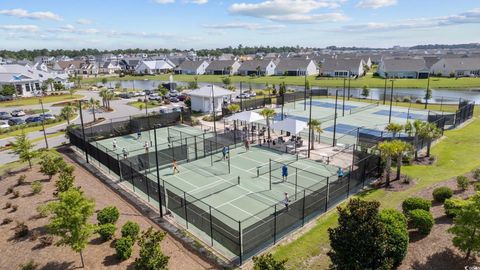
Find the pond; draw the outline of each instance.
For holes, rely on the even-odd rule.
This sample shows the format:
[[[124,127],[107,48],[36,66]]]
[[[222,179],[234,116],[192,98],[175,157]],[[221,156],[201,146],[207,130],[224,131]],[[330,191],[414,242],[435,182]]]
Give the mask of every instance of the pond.
[[[432,89],[432,98],[428,103],[458,103],[459,99],[463,99],[475,101],[476,104],[480,104],[480,90],[456,89]],[[122,88],[151,89],[156,89],[158,85],[166,81],[152,80],[130,80],[128,81],[109,81],[107,84],[108,87],[114,87],[117,82],[120,82]],[[422,99],[425,95],[425,89],[411,88],[395,88],[393,92],[394,94],[394,98],[398,98],[409,97],[415,99]],[[383,100],[384,96],[384,88],[371,88],[369,94],[368,98],[380,100]],[[266,86],[263,84],[251,84],[243,83],[242,85],[243,90],[248,90],[250,86],[254,89],[262,89]],[[350,88],[350,95],[353,97],[361,97],[362,89],[360,88]],[[303,86],[288,85],[287,88],[297,91],[304,91]],[[329,88],[329,94],[334,96],[337,89],[340,90],[339,94],[342,94],[343,88]],[[387,87],[386,96],[389,100],[391,89]],[[188,83],[184,82],[176,82],[181,86],[188,86]],[[233,85],[237,88],[237,93],[240,88],[240,83],[234,83]],[[201,86],[210,84],[200,82],[199,85]]]

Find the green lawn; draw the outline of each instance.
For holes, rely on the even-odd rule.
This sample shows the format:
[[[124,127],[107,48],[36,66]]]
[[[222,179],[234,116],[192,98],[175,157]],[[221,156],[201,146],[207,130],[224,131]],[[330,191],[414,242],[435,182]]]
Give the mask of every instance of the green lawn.
[[[126,103],[131,106],[139,109],[140,111],[140,106],[144,106],[142,108],[144,111],[145,107],[145,102],[143,102],[134,101],[132,102]],[[161,106],[162,105],[157,102],[151,101],[152,102],[148,102],[148,108],[152,108]]]
[[[42,125],[38,125],[38,126],[27,127],[23,129],[20,129],[6,133],[2,134],[0,134],[0,139],[8,138],[9,137],[13,137],[22,133],[22,131],[26,133],[27,134],[31,132],[34,132],[42,130]],[[45,127],[46,129],[51,127],[63,124],[67,122],[68,121],[64,120],[62,121],[45,125]],[[78,115],[74,115],[70,120],[75,119],[75,117]]]
[[[480,133],[480,125],[479,112],[478,107],[475,113],[476,117],[474,121],[468,125],[460,129],[445,132],[446,138],[433,147],[432,154],[438,157],[437,163],[432,166],[423,166],[417,165],[404,167],[403,172],[416,179],[417,184],[406,190],[399,192],[386,191],[383,189],[374,190],[357,195],[369,200],[377,200],[381,202],[382,207],[395,208],[399,207],[402,201],[413,194],[438,182],[444,181],[456,176],[466,173],[480,166],[480,153],[474,149],[480,149],[480,140],[477,138]],[[275,258],[288,259],[288,268],[297,269],[323,269],[327,268],[329,264],[329,260],[326,254],[329,249],[328,228],[336,225],[337,216],[336,211],[332,210],[318,219],[314,227],[309,231],[294,241],[285,245],[281,245],[273,250]],[[308,265],[304,264],[308,261]]]
[[[248,82],[262,84],[268,83],[277,85],[283,82],[290,85],[304,85],[305,77],[297,76],[277,76],[261,77],[231,76],[231,82],[243,82],[247,83],[244,87],[248,87]],[[431,78],[430,87],[434,89],[445,88],[480,88],[480,78]],[[356,80],[351,80],[351,87],[362,87],[366,85],[371,88],[383,88],[385,84],[385,79],[373,77],[370,72],[366,76]],[[178,81],[189,82],[193,81],[196,76],[199,82],[210,82],[221,83],[224,76],[218,75],[174,75],[174,79]],[[394,88],[426,88],[427,84],[427,79],[395,79]],[[313,75],[307,78],[312,86],[325,87],[343,87],[343,79],[331,79],[326,78],[317,80]],[[170,73],[160,75],[136,76],[114,77],[107,77],[108,81],[117,80],[142,80],[146,79],[153,80],[169,80]],[[101,82],[102,77],[84,79],[82,82],[87,83],[92,83]],[[390,88],[390,81],[388,85]]]
[[[29,98],[22,98],[10,101],[0,102],[0,107],[17,107],[31,105],[39,105],[39,98],[37,97],[33,97]],[[74,95],[66,94],[64,95],[51,96],[43,97],[42,99],[44,104],[58,102],[75,99],[78,99],[83,98],[83,95]]]

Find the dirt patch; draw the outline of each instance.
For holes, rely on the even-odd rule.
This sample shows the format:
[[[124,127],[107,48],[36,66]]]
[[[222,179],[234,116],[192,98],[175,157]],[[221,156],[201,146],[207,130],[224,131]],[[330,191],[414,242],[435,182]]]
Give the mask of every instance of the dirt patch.
[[[418,157],[418,158],[411,161],[412,165],[431,165],[435,164],[435,163],[437,159],[435,156],[425,157],[427,156]]]
[[[25,170],[14,175],[6,175],[0,181],[0,218],[10,218],[14,221],[0,226],[0,269],[17,269],[18,265],[31,259],[40,264],[39,269],[72,269],[81,265],[79,255],[67,247],[59,247],[53,246],[41,247],[40,238],[46,235],[46,226],[49,218],[39,218],[35,209],[39,205],[54,200],[53,194],[56,177],[50,181],[44,176],[38,172],[38,165],[31,170]],[[81,186],[87,197],[95,199],[96,203],[95,211],[114,204],[119,210],[121,215],[117,223],[116,239],[120,237],[120,227],[129,220],[137,222],[143,230],[151,226],[157,229],[161,229],[153,223],[115,193],[105,186],[97,179],[85,170],[66,158],[67,161],[76,167],[75,173],[77,186]],[[98,235],[94,235],[84,252],[85,269],[133,269],[133,261],[138,255],[138,247],[135,246],[132,257],[128,260],[121,262],[115,257],[114,240],[103,242],[99,239]],[[179,242],[169,235],[167,235],[161,245],[164,253],[170,257],[169,269],[216,269],[213,265],[188,250]],[[25,223],[30,229],[29,235],[15,240],[13,229],[16,225],[16,221]],[[35,195],[31,193],[30,183],[36,180],[40,180],[44,187],[40,194]],[[11,185],[21,193],[17,199],[12,194],[4,195]],[[25,174],[27,184],[16,186],[20,174]],[[17,212],[5,207],[7,202],[18,206]],[[96,220],[94,215],[92,221]]]
[[[413,230],[410,231],[410,242],[407,255],[403,262],[398,268],[399,270],[416,269],[421,270],[433,269],[431,270],[442,269],[465,269],[465,266],[476,266],[480,265],[480,258],[473,259],[468,262],[464,260],[464,254],[454,247],[452,243],[453,235],[446,231],[454,224],[452,219],[447,217],[444,212],[443,204],[434,202],[431,209],[431,212],[435,220],[435,224],[429,235],[424,236]],[[432,193],[435,188],[443,186],[450,187],[454,192],[454,197],[465,198],[476,193],[471,185],[467,191],[462,191],[457,188],[456,177],[434,185],[420,191],[415,195],[426,199],[433,200]],[[466,176],[474,179],[470,174]]]
[[[383,175],[370,184],[376,189],[379,188],[385,188],[386,190],[394,192],[401,191],[408,189],[415,185],[417,183],[415,179],[411,179],[411,178],[405,175],[400,175],[400,179],[392,180],[390,181],[390,185],[387,188],[385,185],[386,181],[385,179],[385,175]],[[394,173],[391,177],[392,178],[390,179],[394,179],[395,175]]]

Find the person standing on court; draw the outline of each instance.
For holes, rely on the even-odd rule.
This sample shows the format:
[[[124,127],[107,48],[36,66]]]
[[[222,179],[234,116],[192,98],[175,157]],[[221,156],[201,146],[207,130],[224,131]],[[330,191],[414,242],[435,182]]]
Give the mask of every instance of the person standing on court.
[[[177,172],[180,173],[179,169],[178,169],[176,160],[174,159],[173,158],[172,165],[173,169],[173,173],[174,175],[176,171]]]
[[[137,134],[137,140],[140,140],[142,135],[141,131],[138,131]]]
[[[117,142],[115,138],[114,138],[112,142],[114,152],[115,151],[117,150]]]
[[[145,152],[148,153],[149,151],[149,145],[147,141],[145,141],[144,144]]]
[[[337,174],[338,178],[343,178],[344,177],[344,173],[342,168],[339,167],[337,171]]]
[[[122,151],[124,160],[125,159],[128,157],[128,153],[125,147],[124,149],[123,147]]]
[[[288,197],[288,193],[286,191],[284,194],[285,196],[283,202],[285,207],[288,212],[289,209],[289,203],[290,201]]]
[[[222,150],[223,160],[228,159],[228,153],[229,151],[227,146],[224,146]]]
[[[282,169],[282,181],[285,181],[289,179],[287,179],[288,177],[288,168],[286,164],[283,164]]]
[[[246,151],[249,151],[250,149],[250,141],[249,143],[248,139],[245,139],[244,143]]]

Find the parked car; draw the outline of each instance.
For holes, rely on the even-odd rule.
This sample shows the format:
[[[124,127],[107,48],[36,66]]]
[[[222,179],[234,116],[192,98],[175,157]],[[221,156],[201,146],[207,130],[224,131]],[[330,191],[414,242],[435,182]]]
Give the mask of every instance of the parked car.
[[[38,116],[31,116],[33,117],[29,117],[25,119],[25,122],[28,123],[38,123],[43,121],[43,118]]]
[[[46,120],[55,120],[55,117],[51,114],[40,114],[39,117],[44,118]]]
[[[13,96],[6,96],[0,95],[0,101],[8,101],[13,100]]]
[[[178,91],[174,90],[172,91],[171,91],[167,94],[169,94],[169,97],[176,97],[180,95],[180,93]]]
[[[21,118],[11,118],[8,120],[8,124],[11,126],[20,125],[27,123]]]
[[[26,115],[24,111],[22,110],[15,110],[11,112],[11,116],[15,117],[19,117],[24,116]]]
[[[185,100],[187,96],[183,94],[180,95],[176,97],[180,100],[178,101],[184,101]]]
[[[7,120],[11,118],[12,116],[11,117],[10,113],[6,112],[0,112],[0,120]]]
[[[157,94],[152,94],[147,98],[150,100],[154,100],[158,101],[162,100],[162,97]]]
[[[155,92],[156,91],[147,89],[143,91],[145,92],[144,93],[147,95],[151,95],[155,93]]]
[[[132,94],[136,97],[141,96],[145,96],[145,92],[141,91],[143,92],[135,92]]]
[[[5,121],[0,121],[0,128],[3,128],[1,129],[5,128],[9,128],[11,126]]]
[[[133,97],[135,95],[131,92],[126,92],[128,93],[122,93],[119,95],[121,98],[128,99]]]
[[[163,114],[169,113],[169,112],[168,108],[164,107],[161,107],[159,111],[162,115]]]
[[[170,102],[175,103],[179,102],[179,99],[176,97],[171,97],[169,98]]]
[[[183,110],[183,108],[181,107],[173,107],[172,110],[172,112],[182,112]]]
[[[250,95],[247,93],[243,93],[239,95],[236,97],[239,99],[246,99],[250,98]]]
[[[252,91],[248,91],[247,93],[249,96],[250,97],[256,97],[257,93],[256,95],[256,92]]]

